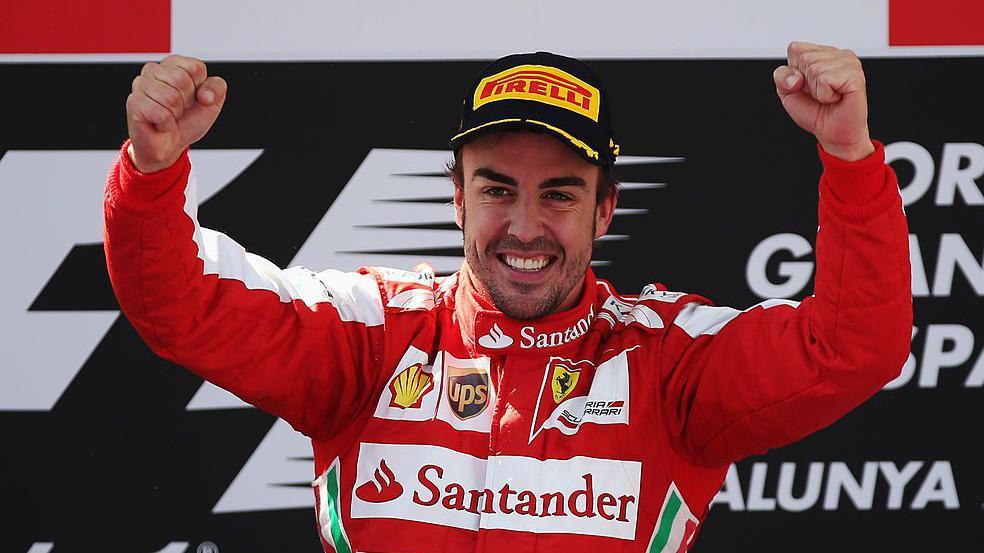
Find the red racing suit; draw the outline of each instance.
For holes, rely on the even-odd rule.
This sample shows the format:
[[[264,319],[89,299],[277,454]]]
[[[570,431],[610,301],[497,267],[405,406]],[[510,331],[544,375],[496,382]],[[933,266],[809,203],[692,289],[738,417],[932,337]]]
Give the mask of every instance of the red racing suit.
[[[509,319],[475,294],[468,268],[439,281],[428,273],[369,267],[353,273],[280,268],[246,251],[227,236],[198,226],[194,181],[187,153],[171,169],[141,175],[124,152],[110,172],[105,205],[105,247],[111,280],[124,314],[154,352],[284,419],[312,440],[315,460],[314,488],[318,526],[326,552],[563,551],[683,552],[690,547],[731,462],[796,440],[829,424],[865,400],[898,374],[908,353],[912,319],[907,227],[894,174],[884,163],[884,148],[876,143],[876,152],[859,162],[848,163],[822,152],[815,294],[800,302],[772,299],[742,311],[713,305],[702,297],[647,284],[637,296],[623,296],[589,270],[578,305],[532,322]]]

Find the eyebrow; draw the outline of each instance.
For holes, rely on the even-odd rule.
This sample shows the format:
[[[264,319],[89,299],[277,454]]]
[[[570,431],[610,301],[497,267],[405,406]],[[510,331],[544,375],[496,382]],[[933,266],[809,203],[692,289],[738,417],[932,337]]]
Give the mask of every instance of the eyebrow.
[[[479,177],[496,182],[513,186],[518,186],[516,179],[507,175],[499,173],[487,167],[479,167],[473,173],[473,177]]]
[[[587,185],[585,181],[580,177],[574,176],[565,176],[563,177],[554,177],[546,180],[540,183],[539,187],[540,189],[549,188],[569,186],[586,187]]]
[[[540,189],[569,186],[586,187],[586,182],[581,177],[575,176],[550,177],[539,184]],[[473,177],[479,177],[496,182],[512,186],[519,186],[515,178],[498,172],[486,167],[479,167],[473,173]]]

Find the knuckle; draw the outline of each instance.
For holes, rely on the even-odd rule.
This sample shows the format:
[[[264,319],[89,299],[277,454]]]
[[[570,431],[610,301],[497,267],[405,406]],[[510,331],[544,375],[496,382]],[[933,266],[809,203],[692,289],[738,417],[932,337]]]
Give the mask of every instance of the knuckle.
[[[137,111],[142,118],[149,121],[155,122],[159,120],[160,113],[157,108],[158,107],[152,105],[142,104]]]
[[[193,82],[188,73],[176,67],[169,75],[170,79],[170,82],[180,89],[185,89],[193,87]]]
[[[148,84],[145,94],[150,100],[169,108],[172,106],[174,96],[172,95],[173,89],[168,85],[159,81],[155,81]]]
[[[156,110],[159,106],[150,98],[144,95],[136,95],[132,101],[134,110],[141,113],[145,113]]]
[[[814,52],[818,49],[816,44],[804,41],[793,41],[793,47],[794,51],[801,55],[811,52]]]
[[[158,122],[163,122],[167,120],[173,116],[170,111],[158,105],[153,106],[155,116]]]
[[[180,94],[172,88],[166,88],[161,91],[163,103],[173,109],[178,109],[184,104]]]
[[[195,58],[191,58],[191,67],[195,74],[199,75],[203,75],[207,74],[207,69],[205,64],[202,60]]]
[[[156,123],[161,121],[163,117],[163,108],[155,104],[142,103],[137,111],[143,119]]]
[[[163,110],[159,106],[151,104],[141,104],[136,114],[139,114],[139,118],[151,122],[157,123],[163,120],[164,116]]]
[[[816,79],[819,72],[819,67],[815,64],[808,64],[804,71],[803,71],[807,79],[812,80]]]

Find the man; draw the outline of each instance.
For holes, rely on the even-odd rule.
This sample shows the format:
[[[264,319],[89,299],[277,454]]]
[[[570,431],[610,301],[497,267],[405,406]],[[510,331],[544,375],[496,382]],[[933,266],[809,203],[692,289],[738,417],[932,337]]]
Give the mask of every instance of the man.
[[[596,75],[582,62],[544,52],[497,59],[475,79],[465,99],[460,131],[452,140],[455,219],[463,231],[466,261],[457,274],[439,281],[429,273],[370,267],[355,273],[279,268],[245,251],[227,236],[199,227],[187,147],[205,134],[220,112],[227,86],[198,60],[176,56],[145,65],[126,102],[130,135],[107,186],[105,244],[111,279],[123,310],[152,350],[283,419],[313,439],[318,526],[326,551],[687,551],[730,462],[800,438],[836,420],[897,375],[907,354],[912,321],[906,224],[895,178],[884,162],[884,149],[869,139],[863,72],[853,52],[796,42],[774,75],[777,93],[793,121],[817,137],[822,164],[815,295],[800,302],[770,300],[743,311],[713,306],[702,297],[648,285],[636,296],[620,296],[589,269],[592,242],[607,231],[618,197],[610,169],[619,151],[610,128],[607,93]]]

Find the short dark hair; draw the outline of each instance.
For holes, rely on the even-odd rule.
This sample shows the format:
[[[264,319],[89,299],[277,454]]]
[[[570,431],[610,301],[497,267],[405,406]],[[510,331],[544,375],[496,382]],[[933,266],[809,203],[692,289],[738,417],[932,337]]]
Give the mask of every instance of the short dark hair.
[[[613,175],[612,166],[600,166],[600,174],[596,194],[596,204],[601,202],[607,197],[617,195],[619,188],[619,184]],[[464,178],[463,167],[461,161],[461,148],[455,150],[453,159],[448,162],[446,166],[446,175],[451,179],[455,186],[463,186],[464,182]]]

